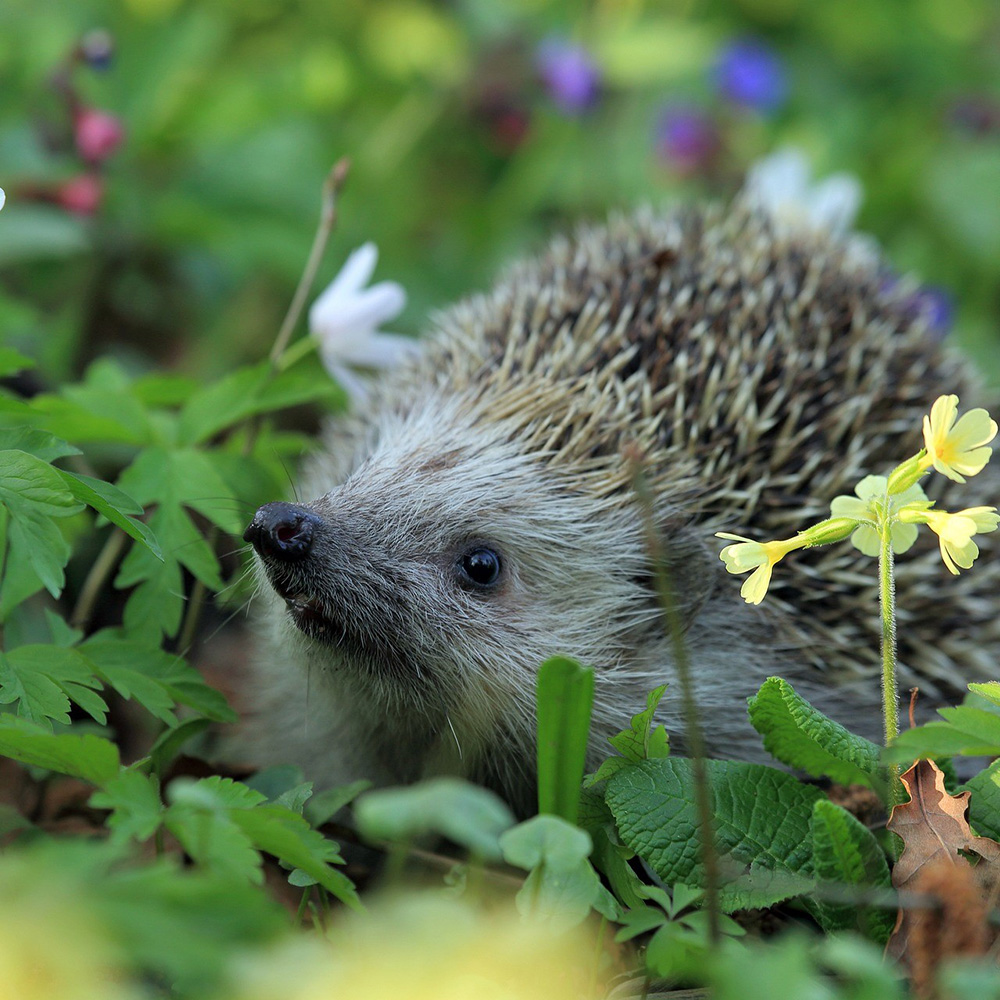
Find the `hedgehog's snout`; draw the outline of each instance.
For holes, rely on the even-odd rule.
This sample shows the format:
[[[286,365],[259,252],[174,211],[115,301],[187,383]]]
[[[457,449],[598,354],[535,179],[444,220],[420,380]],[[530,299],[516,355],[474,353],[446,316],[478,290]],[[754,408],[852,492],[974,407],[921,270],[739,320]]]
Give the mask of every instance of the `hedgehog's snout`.
[[[243,536],[263,558],[276,560],[280,562],[294,562],[303,559],[309,554],[320,519],[317,515],[303,506],[282,502],[272,502],[259,508]]]

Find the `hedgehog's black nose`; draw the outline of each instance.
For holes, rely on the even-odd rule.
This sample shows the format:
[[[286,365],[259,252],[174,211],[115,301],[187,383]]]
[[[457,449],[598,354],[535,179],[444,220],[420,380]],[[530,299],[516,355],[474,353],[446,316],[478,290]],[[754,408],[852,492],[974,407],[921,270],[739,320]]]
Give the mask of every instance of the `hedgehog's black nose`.
[[[251,543],[260,555],[288,562],[305,558],[312,545],[315,527],[320,523],[320,517],[303,507],[283,502],[273,502],[260,507],[243,536],[244,540]]]

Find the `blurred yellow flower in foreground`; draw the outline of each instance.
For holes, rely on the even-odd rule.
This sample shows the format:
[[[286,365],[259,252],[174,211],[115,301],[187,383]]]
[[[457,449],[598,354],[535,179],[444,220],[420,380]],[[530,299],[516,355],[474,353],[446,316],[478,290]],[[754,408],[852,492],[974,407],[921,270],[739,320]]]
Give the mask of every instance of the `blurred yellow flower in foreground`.
[[[497,908],[477,907],[462,901],[427,892],[376,903],[366,915],[347,914],[331,927],[326,941],[302,936],[271,953],[241,959],[237,969],[238,985],[231,995],[239,1000],[329,1000],[333,998],[360,1000],[584,1000],[604,995],[601,982],[591,984],[597,939],[592,927],[557,934],[543,922],[521,919],[511,902]]]
[[[934,467],[938,472],[957,482],[964,483],[965,477],[980,473],[991,457],[992,449],[986,446],[997,435],[998,426],[985,409],[980,408],[971,410],[957,417],[958,397],[953,394],[938,397],[933,404],[930,415],[923,418],[923,436],[927,454],[922,461],[923,468]]]
[[[138,995],[126,985],[128,980],[108,937],[84,907],[48,884],[33,887],[20,882],[14,894],[6,895],[0,906],[0,1000],[128,1000]]]

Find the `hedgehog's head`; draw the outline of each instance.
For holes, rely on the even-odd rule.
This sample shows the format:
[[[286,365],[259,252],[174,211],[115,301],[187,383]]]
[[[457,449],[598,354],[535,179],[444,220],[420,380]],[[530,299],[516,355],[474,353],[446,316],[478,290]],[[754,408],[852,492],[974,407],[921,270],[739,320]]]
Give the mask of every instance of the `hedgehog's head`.
[[[635,675],[637,650],[652,653],[650,635],[663,636],[637,506],[622,496],[629,469],[619,454],[616,469],[602,459],[572,464],[548,461],[551,449],[568,447],[558,427],[535,427],[529,439],[524,409],[508,417],[485,413],[476,401],[440,395],[415,408],[386,412],[379,418],[377,434],[342,483],[307,504],[268,504],[259,510],[247,532],[276,593],[285,601],[285,621],[304,635],[310,661],[328,669],[353,671],[380,702],[448,713],[460,702],[462,720],[530,719],[534,688],[531,677],[541,661],[554,654],[570,655],[612,674],[619,668]],[[521,712],[511,712],[511,700],[520,701]],[[547,436],[549,449],[537,445]]]

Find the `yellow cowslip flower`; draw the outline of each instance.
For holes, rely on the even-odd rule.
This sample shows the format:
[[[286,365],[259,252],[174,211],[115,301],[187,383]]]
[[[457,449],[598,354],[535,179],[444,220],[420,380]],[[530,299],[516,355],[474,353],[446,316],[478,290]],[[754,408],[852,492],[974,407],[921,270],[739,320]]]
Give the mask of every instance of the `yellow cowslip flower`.
[[[717,537],[732,540],[737,543],[724,547],[719,557],[724,561],[728,572],[734,574],[740,574],[750,570],[754,571],[741,587],[741,595],[748,604],[759,605],[766,594],[770,581],[773,566],[789,552],[804,545],[799,537],[790,539],[765,542],[758,542],[731,533],[717,532]]]
[[[977,408],[957,417],[958,397],[953,394],[938,397],[932,406],[931,413],[923,418],[923,432],[926,454],[920,461],[924,469],[932,466],[940,473],[957,482],[964,483],[965,477],[979,473],[991,457],[992,449],[986,446],[997,435],[998,426],[985,409]]]
[[[979,548],[973,540],[974,534],[993,532],[1000,524],[1000,516],[996,512],[996,508],[983,506],[965,509],[954,513],[929,509],[904,508],[900,513],[900,519],[912,524],[925,523],[939,536],[939,545],[943,563],[953,575],[959,575],[959,568],[970,569],[979,554]]]

